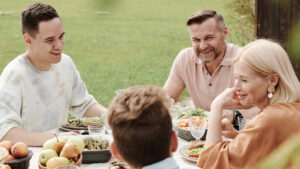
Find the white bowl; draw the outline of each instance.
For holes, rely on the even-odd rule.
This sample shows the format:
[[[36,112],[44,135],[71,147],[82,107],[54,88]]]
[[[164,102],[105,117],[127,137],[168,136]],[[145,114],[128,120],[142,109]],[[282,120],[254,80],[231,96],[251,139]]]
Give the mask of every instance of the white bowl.
[[[78,166],[74,165],[62,165],[64,166],[59,166],[54,169],[80,169]]]

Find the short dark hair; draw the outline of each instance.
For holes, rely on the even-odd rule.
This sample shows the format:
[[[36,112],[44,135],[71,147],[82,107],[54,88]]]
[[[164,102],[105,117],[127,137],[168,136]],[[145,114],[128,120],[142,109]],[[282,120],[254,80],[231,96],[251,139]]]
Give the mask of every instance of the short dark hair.
[[[200,10],[196,12],[188,19],[187,24],[188,26],[193,24],[196,23],[200,24],[207,20],[207,19],[211,18],[215,18],[216,21],[219,27],[222,28],[225,26],[224,20],[222,15],[217,13],[216,11],[209,9],[202,9],[204,10]]]
[[[108,122],[112,129],[112,132],[115,144],[118,151],[124,160],[133,167],[142,167],[162,160],[170,156],[170,148],[172,133],[172,121],[169,112],[170,99],[167,96],[166,92],[161,87],[147,86],[136,86],[127,89],[118,94],[110,103],[108,117]]]
[[[55,9],[51,6],[46,4],[40,3],[35,3],[26,7],[22,12],[21,16],[22,28],[22,32],[23,34],[28,33],[32,36],[35,37],[39,30],[39,23],[42,21],[47,21],[57,17],[59,18],[59,16]]]

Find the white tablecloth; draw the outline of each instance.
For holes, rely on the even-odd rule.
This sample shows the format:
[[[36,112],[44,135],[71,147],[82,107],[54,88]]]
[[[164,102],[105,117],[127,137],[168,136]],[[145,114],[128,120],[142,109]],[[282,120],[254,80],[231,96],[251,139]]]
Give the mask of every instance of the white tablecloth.
[[[195,166],[196,164],[197,163],[193,162],[183,159],[179,153],[180,148],[185,145],[189,143],[188,142],[180,138],[178,138],[179,144],[177,151],[174,154],[173,152],[173,157],[181,167]],[[38,169],[38,159],[40,152],[41,154],[42,148],[40,147],[30,147],[29,149],[33,151],[33,155],[30,162],[30,166],[29,169]],[[110,161],[106,163],[97,163],[87,164],[83,164],[79,167],[82,169],[107,169],[110,163],[111,162],[115,160],[113,156]]]

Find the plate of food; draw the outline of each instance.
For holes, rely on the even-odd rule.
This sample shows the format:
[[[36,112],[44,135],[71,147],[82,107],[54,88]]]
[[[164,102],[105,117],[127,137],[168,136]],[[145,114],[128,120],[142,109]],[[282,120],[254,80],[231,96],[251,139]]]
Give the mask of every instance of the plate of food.
[[[189,129],[189,125],[188,122],[189,118],[198,118],[206,121],[206,124],[208,124],[207,122],[208,120],[207,116],[208,112],[206,112],[202,109],[198,108],[199,109],[194,109],[189,111],[183,112],[179,112],[178,119],[176,120],[174,125],[176,130],[178,131],[178,136],[188,141],[195,140],[195,139],[191,134]],[[200,139],[205,140],[206,136],[207,130],[206,130],[202,138]],[[207,129],[207,125],[206,126]]]
[[[103,126],[103,119],[98,117],[93,117],[89,118],[83,118],[67,120],[69,121],[67,123],[62,125],[59,129],[63,131],[69,132],[70,131],[74,131],[83,134],[88,134],[88,125],[96,125]]]
[[[204,141],[200,140],[195,140],[193,141],[192,141],[187,145],[182,146],[179,150],[179,154],[185,159],[193,162],[197,162],[199,155],[204,149],[205,148],[204,143]]]
[[[127,164],[127,163],[120,161],[116,160],[114,161],[109,164],[108,169],[128,169],[129,168]]]
[[[103,124],[103,119],[98,117],[92,117],[88,118],[81,118],[68,120],[68,122],[67,123],[63,125],[63,127],[72,129],[81,130],[87,129],[87,126],[92,124],[93,125],[98,125],[102,126]]]
[[[83,158],[82,161],[83,164],[94,163],[103,163],[109,161],[111,157],[111,154],[109,150],[109,143],[111,139],[111,137],[105,135],[101,135],[101,137],[90,136],[84,135],[79,135],[75,137],[79,137],[82,138],[85,144],[85,147],[82,153]],[[68,139],[73,136],[62,136],[58,138],[61,140],[68,140]]]
[[[86,134],[84,135],[89,134],[87,129],[78,129],[80,130],[76,129],[73,129],[67,128],[63,126],[62,126],[58,129],[64,132],[76,132],[82,134]]]

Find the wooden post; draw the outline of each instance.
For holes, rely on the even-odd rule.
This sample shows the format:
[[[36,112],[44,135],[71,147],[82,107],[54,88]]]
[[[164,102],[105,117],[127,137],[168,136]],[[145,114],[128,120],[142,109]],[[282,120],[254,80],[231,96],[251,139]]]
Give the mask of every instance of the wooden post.
[[[255,14],[256,12],[255,21],[255,32],[256,38],[270,38],[275,40],[282,44],[283,47],[288,51],[288,45],[294,36],[293,35],[294,32],[293,29],[300,20],[300,0],[256,0],[255,7]],[[299,80],[300,78],[300,61],[296,56],[292,56],[290,52],[288,52],[295,70]],[[298,32],[300,33],[300,29]],[[300,38],[298,41],[300,42]]]

